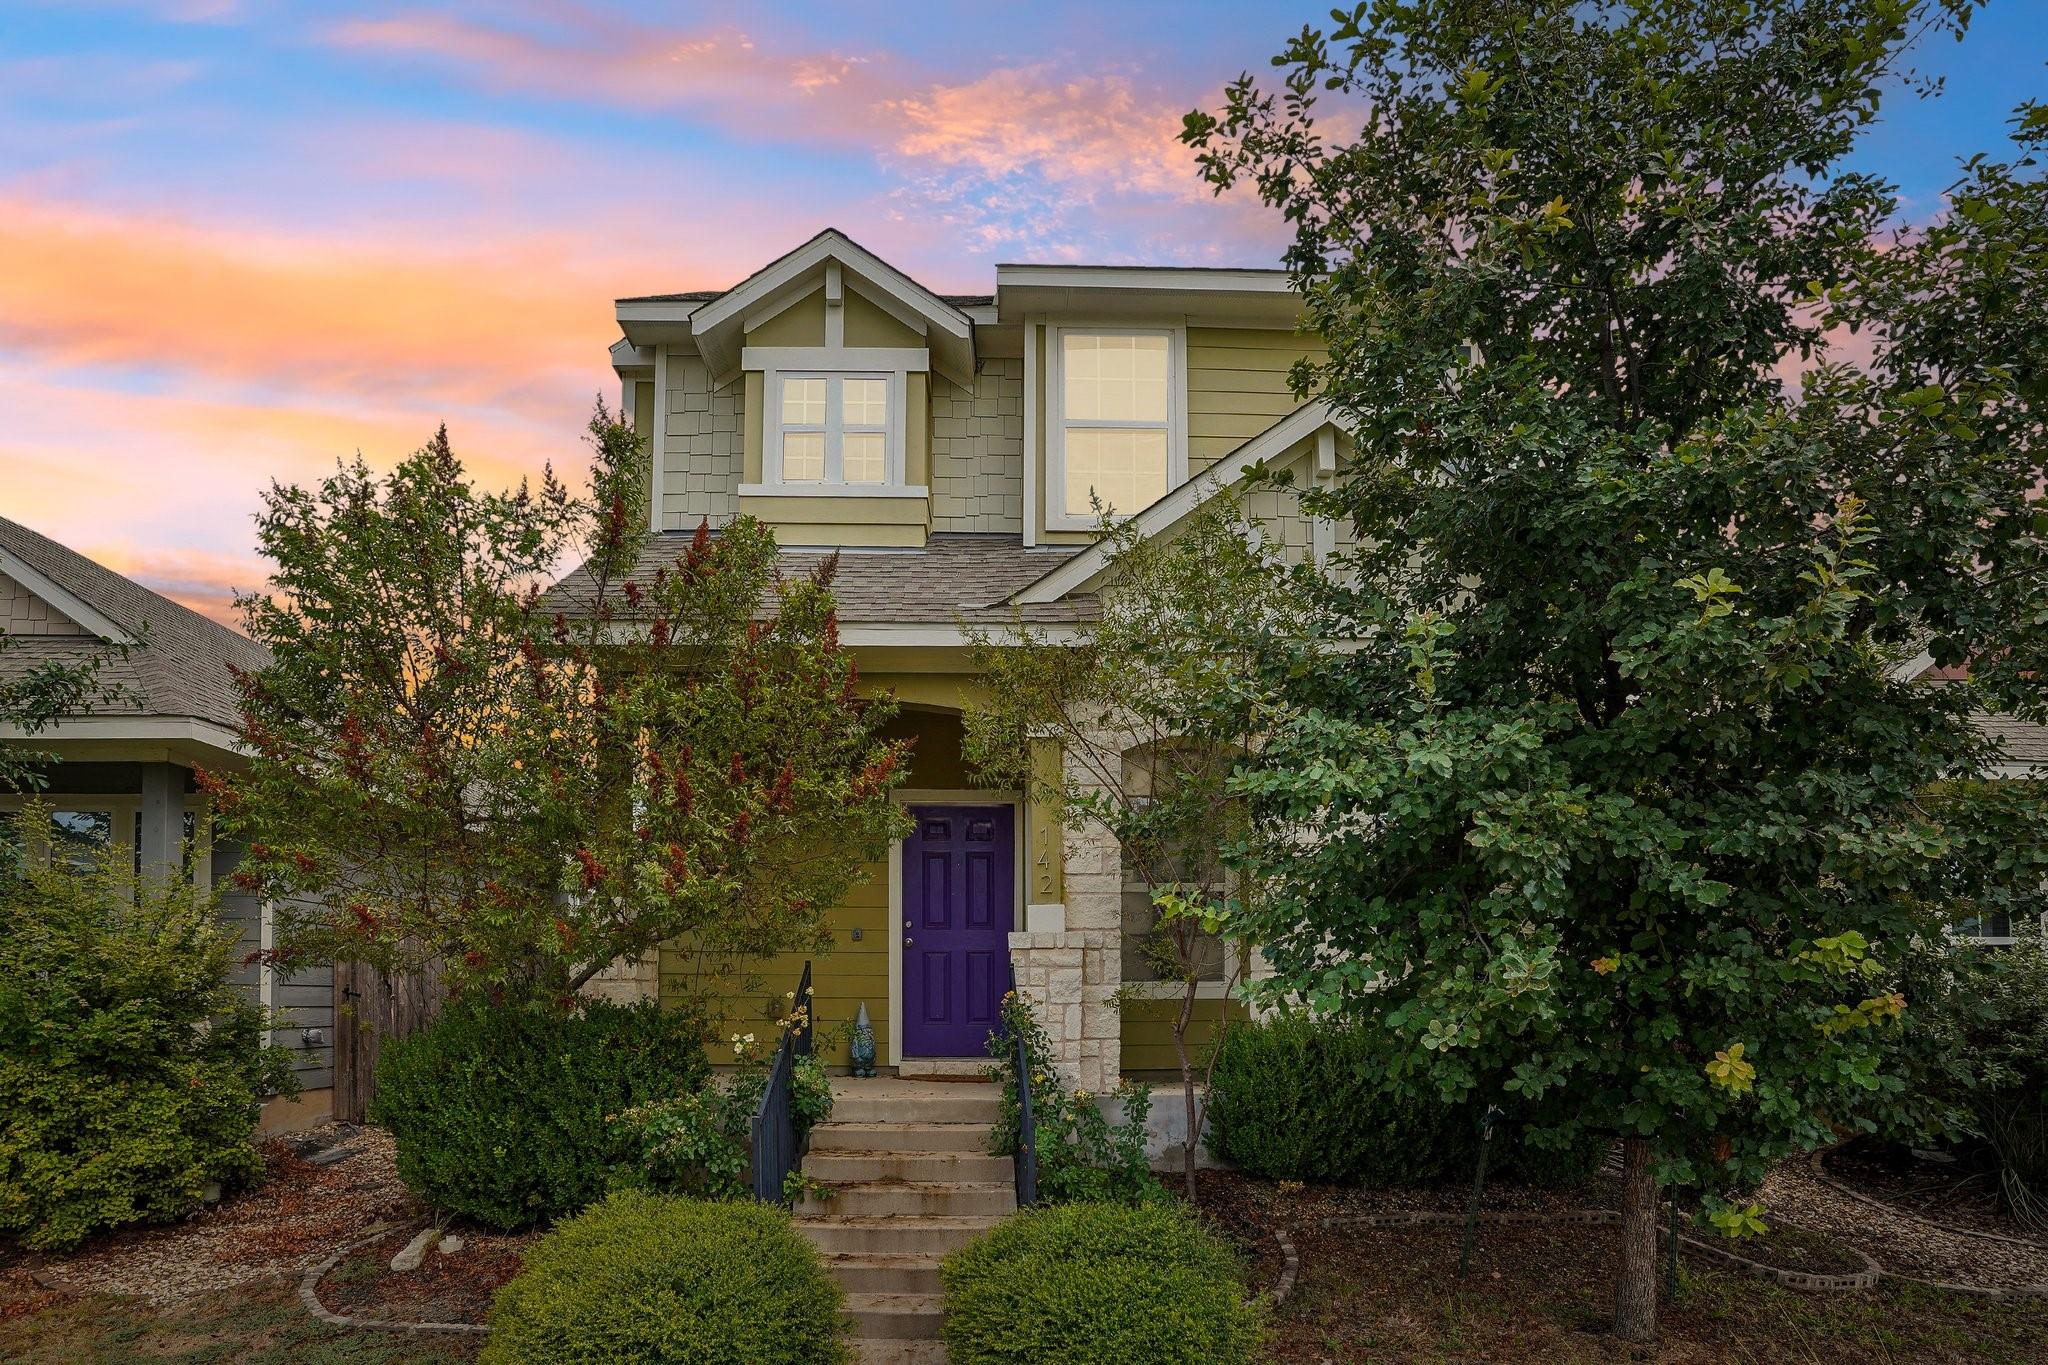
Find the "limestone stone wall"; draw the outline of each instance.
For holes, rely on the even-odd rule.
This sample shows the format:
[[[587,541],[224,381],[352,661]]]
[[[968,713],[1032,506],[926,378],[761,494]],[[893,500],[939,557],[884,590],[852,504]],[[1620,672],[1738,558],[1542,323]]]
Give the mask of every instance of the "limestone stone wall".
[[[1091,822],[1080,829],[1066,828],[1064,843],[1064,925],[1059,931],[1012,934],[1010,941],[1018,992],[1035,1007],[1050,1041],[1055,1060],[1070,1085],[1100,1093],[1116,1088],[1120,1067],[1120,1017],[1112,1002],[1122,984],[1122,870],[1118,846],[1106,828]],[[1089,783],[1088,769],[1070,754],[1065,761],[1069,782]]]

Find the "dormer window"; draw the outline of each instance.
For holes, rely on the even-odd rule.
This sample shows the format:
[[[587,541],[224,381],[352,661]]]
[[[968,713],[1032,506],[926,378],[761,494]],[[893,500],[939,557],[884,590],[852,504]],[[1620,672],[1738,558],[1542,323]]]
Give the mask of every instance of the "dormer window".
[[[1096,525],[1095,498],[1118,517],[1143,510],[1187,477],[1184,427],[1183,344],[1178,329],[1058,328],[1051,337],[1049,391],[1052,408],[1049,435],[1048,526],[1083,530]]]
[[[885,375],[817,374],[780,374],[780,483],[888,484],[891,424],[890,379]]]
[[[923,358],[879,349],[867,352],[885,365],[893,361],[903,367],[862,371],[791,366],[764,368],[763,483],[759,488],[743,487],[741,492],[798,494],[844,492],[875,496],[895,496],[924,491],[905,488],[905,422],[907,375],[911,361]],[[747,354],[765,362],[774,352],[752,347]],[[802,353],[802,359],[813,363],[828,356],[815,350]],[[844,361],[862,353],[848,349],[833,357]]]

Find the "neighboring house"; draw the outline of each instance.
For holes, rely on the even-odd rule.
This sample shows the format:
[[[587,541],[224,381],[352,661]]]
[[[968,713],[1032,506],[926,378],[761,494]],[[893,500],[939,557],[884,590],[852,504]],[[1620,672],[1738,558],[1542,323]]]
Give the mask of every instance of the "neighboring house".
[[[1205,497],[1255,463],[1294,470],[1296,488],[1328,480],[1348,445],[1321,404],[1296,402],[1288,368],[1313,347],[1285,273],[1278,270],[998,265],[992,295],[938,295],[835,231],[826,231],[726,291],[619,299],[622,340],[611,349],[626,409],[650,443],[654,539],[639,573],[673,561],[697,527],[751,514],[774,529],[793,572],[839,550],[840,639],[854,652],[866,690],[893,693],[902,706],[891,732],[917,739],[904,801],[915,829],[831,917],[837,948],[815,962],[819,1023],[829,1029],[868,1005],[882,1062],[910,1075],[958,1072],[979,1063],[1001,996],[1012,984],[1033,1000],[1073,1083],[1107,1090],[1120,1074],[1170,1068],[1169,987],[1151,982],[1136,941],[1151,928],[1149,899],[1128,893],[1117,847],[1103,829],[1064,830],[1057,812],[972,783],[961,759],[961,709],[977,694],[964,627],[1002,628],[1019,618],[1057,637],[1088,620],[1107,556],[1095,538],[1091,492],[1152,535],[1169,534]],[[1339,529],[1302,518],[1294,491],[1260,490],[1248,500],[1287,557],[1326,556],[1339,546]],[[622,997],[662,993],[672,959],[665,955],[607,972],[601,988]],[[801,964],[796,958],[764,964],[761,1012],[770,1018]],[[1200,1002],[1210,1022],[1223,1007],[1221,968]]]
[[[90,714],[65,717],[28,739],[0,728],[0,740],[56,755],[45,789],[33,798],[48,808],[46,821],[31,829],[22,820],[29,796],[0,791],[0,819],[33,856],[85,856],[111,849],[131,850],[137,872],[161,871],[190,876],[202,886],[225,886],[239,861],[240,849],[212,835],[207,799],[194,780],[198,769],[233,770],[244,762],[236,735],[239,716],[234,669],[257,670],[269,662],[263,647],[10,520],[0,517],[0,624],[20,645],[0,656],[0,668],[19,668],[47,660],[81,661],[111,645],[127,646],[125,655],[111,655],[99,678],[118,694]],[[296,1102],[272,1101],[261,1124],[270,1131],[318,1122],[328,1114],[333,1074],[331,973],[323,967],[284,979],[257,965],[238,966],[233,980],[253,999],[278,1011],[273,1041],[294,1051],[302,1095]],[[270,918],[250,896],[228,893],[222,911],[239,932],[238,959],[269,945]]]

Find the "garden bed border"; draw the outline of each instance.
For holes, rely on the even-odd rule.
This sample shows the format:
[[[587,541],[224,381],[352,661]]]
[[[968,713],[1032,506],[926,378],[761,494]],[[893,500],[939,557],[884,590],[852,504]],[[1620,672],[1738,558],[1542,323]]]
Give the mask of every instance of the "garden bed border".
[[[490,1329],[481,1324],[437,1322],[411,1322],[357,1317],[328,1311],[318,1298],[318,1285],[321,1279],[351,1253],[401,1229],[402,1225],[380,1222],[364,1230],[363,1234],[346,1243],[307,1271],[301,1279],[299,1297],[313,1317],[330,1325],[344,1328],[410,1332],[484,1334]]]

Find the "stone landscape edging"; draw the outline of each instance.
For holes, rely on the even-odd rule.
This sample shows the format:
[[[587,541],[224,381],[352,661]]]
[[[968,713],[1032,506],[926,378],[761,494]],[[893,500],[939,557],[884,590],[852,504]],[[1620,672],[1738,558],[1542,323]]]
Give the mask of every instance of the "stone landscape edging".
[[[365,1230],[362,1235],[345,1244],[306,1272],[300,1282],[300,1299],[315,1318],[334,1326],[356,1329],[370,1329],[392,1331],[485,1334],[489,1328],[479,1324],[434,1322],[410,1322],[356,1317],[327,1310],[318,1298],[317,1288],[320,1280],[349,1254],[398,1230],[400,1225],[380,1222]]]
[[[1273,1301],[1275,1308],[1284,1303],[1294,1289],[1298,1279],[1300,1264],[1297,1248],[1285,1229],[1275,1228],[1273,1232],[1283,1254],[1283,1269],[1274,1286]]]
[[[1749,1259],[1707,1242],[1680,1234],[1681,1244],[1733,1264],[1749,1274],[1775,1281],[1787,1287],[1825,1292],[1840,1292],[1873,1289],[1888,1271],[1860,1248],[1845,1248],[1864,1261],[1865,1270],[1841,1274],[1786,1270]],[[1609,1210],[1574,1210],[1561,1212],[1503,1211],[1482,1212],[1476,1216],[1478,1222],[1511,1225],[1565,1224],[1603,1225],[1620,1223],[1620,1213]],[[1317,1221],[1319,1227],[1363,1226],[1386,1227],[1463,1224],[1465,1214],[1431,1211],[1410,1211],[1397,1213],[1328,1216]]]

